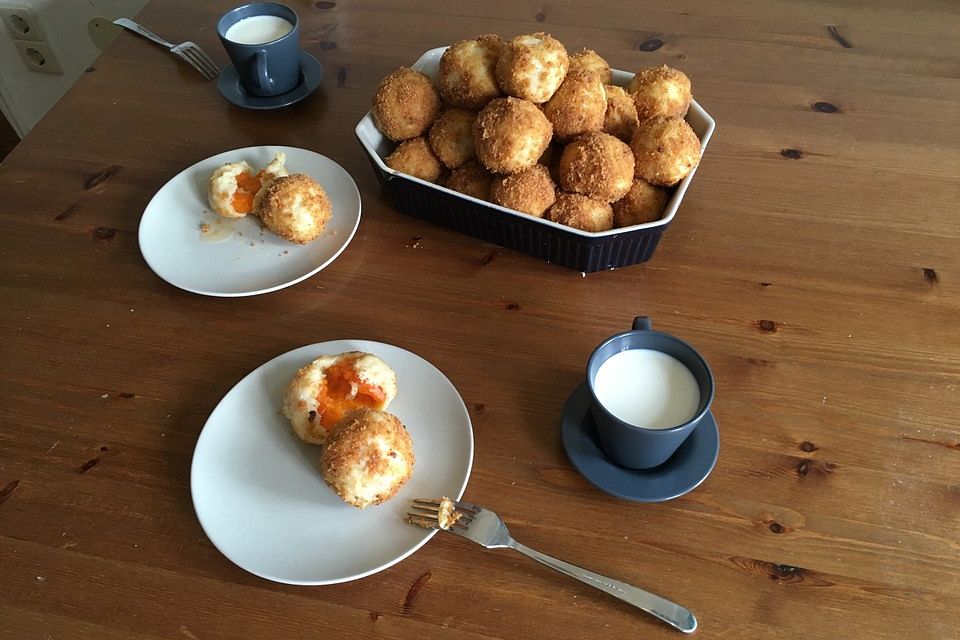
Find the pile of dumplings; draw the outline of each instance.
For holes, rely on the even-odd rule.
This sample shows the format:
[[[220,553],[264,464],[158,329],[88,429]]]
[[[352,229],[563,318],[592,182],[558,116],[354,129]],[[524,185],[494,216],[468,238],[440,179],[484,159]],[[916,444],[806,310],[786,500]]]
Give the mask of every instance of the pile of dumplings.
[[[504,41],[495,34],[458,42],[447,49],[440,60],[438,86],[423,72],[401,66],[378,85],[371,110],[377,128],[397,146],[384,162],[394,170],[533,216],[594,233],[659,220],[670,197],[670,190],[700,163],[700,141],[684,119],[692,99],[690,79],[681,71],[664,66],[640,69],[626,89],[613,85],[610,65],[592,49],[570,54],[560,42],[546,33],[533,33]]]

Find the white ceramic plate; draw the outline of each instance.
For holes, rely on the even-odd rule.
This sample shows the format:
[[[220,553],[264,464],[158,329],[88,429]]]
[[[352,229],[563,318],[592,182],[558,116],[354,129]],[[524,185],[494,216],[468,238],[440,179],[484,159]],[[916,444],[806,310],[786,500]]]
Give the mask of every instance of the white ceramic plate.
[[[361,208],[359,191],[352,178],[340,165],[323,155],[299,148],[280,146],[260,146],[228,151],[201,161],[184,170],[164,185],[148,203],[139,225],[139,240],[141,251],[150,268],[164,280],[184,290],[211,296],[230,297],[247,296],[271,292],[304,280],[330,264],[349,244],[359,224]],[[223,164],[245,160],[258,170],[270,162],[278,151],[286,152],[288,171],[310,175],[323,186],[333,205],[332,217],[320,237],[305,245],[293,244],[260,227],[258,218],[249,216],[233,221],[222,219],[211,211],[207,202],[208,180],[213,171]],[[203,222],[211,225],[212,232],[201,233],[200,226]]]
[[[443,374],[423,358],[395,346],[363,340],[341,340],[305,346],[276,357],[249,374],[228,392],[209,417],[196,444],[191,471],[191,492],[196,514],[208,538],[227,558],[245,570],[269,580],[298,585],[334,584],[368,576],[401,561],[428,541],[437,532],[412,526],[402,520],[413,497],[462,497],[471,470],[473,455],[473,434],[468,412],[457,390]],[[321,354],[334,354],[355,349],[378,355],[397,372],[399,394],[387,409],[404,423],[413,440],[415,463],[412,477],[390,501],[361,510],[345,503],[325,484],[318,469],[319,446],[301,443],[279,409],[284,388],[295,372]]]

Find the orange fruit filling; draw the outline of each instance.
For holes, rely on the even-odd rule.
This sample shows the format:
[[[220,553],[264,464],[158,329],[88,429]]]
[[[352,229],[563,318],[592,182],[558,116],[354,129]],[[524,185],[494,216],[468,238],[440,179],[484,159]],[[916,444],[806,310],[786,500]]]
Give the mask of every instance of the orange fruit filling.
[[[254,175],[244,172],[236,176],[237,189],[234,194],[232,200],[233,209],[239,213],[248,214],[253,210],[253,203],[254,197],[261,187],[262,171]]]
[[[336,363],[327,368],[325,372],[325,380],[321,383],[317,396],[317,403],[319,410],[319,423],[327,430],[341,420],[348,411],[365,407],[375,408],[382,405],[386,398],[386,393],[382,388],[361,379],[354,366],[355,359]]]

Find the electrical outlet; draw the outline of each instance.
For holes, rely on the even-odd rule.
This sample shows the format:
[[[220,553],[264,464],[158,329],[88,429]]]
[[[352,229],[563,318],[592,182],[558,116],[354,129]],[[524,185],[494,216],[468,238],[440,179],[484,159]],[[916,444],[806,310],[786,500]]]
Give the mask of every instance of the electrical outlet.
[[[14,40],[34,42],[44,42],[45,38],[41,22],[37,13],[30,9],[21,7],[0,6],[0,16]]]
[[[43,42],[34,42],[16,41],[15,44],[27,69],[34,72],[54,74],[63,74],[63,71],[51,47]]]

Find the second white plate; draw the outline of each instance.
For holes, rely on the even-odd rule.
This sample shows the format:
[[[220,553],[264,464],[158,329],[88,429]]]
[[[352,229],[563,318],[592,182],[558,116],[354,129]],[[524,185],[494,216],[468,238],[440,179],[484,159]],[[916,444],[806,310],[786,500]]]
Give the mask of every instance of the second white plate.
[[[247,296],[271,292],[304,280],[330,264],[346,247],[354,236],[360,220],[361,200],[356,184],[347,172],[333,160],[312,151],[287,146],[259,146],[228,151],[203,160],[182,171],[163,186],[148,203],[140,222],[139,237],[141,251],[150,268],[164,280],[182,289],[205,295],[225,297]],[[333,206],[332,216],[320,237],[304,246],[288,242],[261,227],[257,218],[249,215],[233,222],[221,219],[210,210],[207,199],[209,177],[217,167],[227,163],[245,160],[257,169],[266,166],[280,150],[287,154],[287,169],[292,173],[304,173],[318,181],[327,193]],[[205,222],[212,230],[203,234],[200,227]]]
[[[413,498],[446,496],[459,500],[467,484],[473,460],[473,434],[469,414],[457,390],[443,374],[423,358],[396,346],[361,340],[339,340],[302,347],[272,359],[245,377],[222,399],[205,424],[195,448],[191,471],[191,491],[196,514],[209,539],[226,557],[245,570],[273,581],[303,585],[331,584],[357,579],[387,568],[414,552],[437,533],[402,522]],[[336,354],[354,349],[378,355],[397,372],[399,394],[387,409],[404,423],[413,441],[415,460],[413,475],[395,497],[381,505],[358,509],[343,502],[323,481],[317,465],[320,447],[301,442],[279,410],[284,389],[296,371],[322,354]]]

